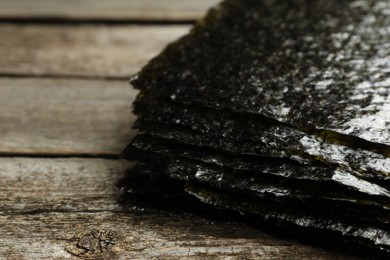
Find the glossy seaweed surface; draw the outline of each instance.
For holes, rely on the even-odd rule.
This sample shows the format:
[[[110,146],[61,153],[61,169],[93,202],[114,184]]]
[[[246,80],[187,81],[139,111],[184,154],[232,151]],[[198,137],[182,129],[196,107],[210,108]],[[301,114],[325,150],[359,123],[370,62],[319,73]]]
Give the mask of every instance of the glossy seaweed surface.
[[[268,221],[273,220],[283,224],[291,224],[296,225],[313,230],[317,229],[320,231],[329,231],[349,237],[355,242],[362,243],[366,246],[372,246],[376,244],[382,249],[388,250],[387,240],[388,232],[386,226],[378,222],[368,221],[362,221],[362,216],[358,227],[355,216],[346,209],[341,216],[334,212],[328,210],[324,204],[322,209],[310,203],[296,203],[293,210],[287,206],[291,201],[276,200],[268,197],[261,200],[256,199],[257,196],[243,192],[234,192],[231,190],[218,188],[208,185],[202,185],[195,181],[190,181],[183,185],[174,181],[170,181],[158,174],[162,173],[161,163],[155,163],[156,169],[148,163],[139,163],[138,169],[142,175],[132,179],[132,182],[128,183],[126,192],[135,195],[144,195],[150,200],[157,200],[161,203],[174,203],[182,207],[186,207],[179,202],[186,202],[190,201],[181,191],[182,188],[202,201],[223,208],[231,209],[246,214],[253,214]],[[147,185],[143,185],[143,181],[150,179]],[[192,203],[197,207],[200,207],[193,201]],[[165,199],[161,200],[164,195]]]
[[[141,106],[142,110],[146,111],[136,123],[134,127],[144,132],[165,138],[180,140],[185,143],[202,145],[207,144],[211,147],[242,154],[257,154],[263,156],[271,156],[292,158],[300,162],[318,160],[330,164],[337,164],[346,168],[353,169],[358,175],[381,179],[390,179],[390,158],[380,152],[366,150],[374,147],[356,148],[348,147],[348,137],[343,138],[344,143],[326,143],[327,136],[310,135],[284,125],[268,120],[263,120],[256,117],[243,117],[227,111],[211,111],[207,109],[182,106],[175,104],[161,103],[157,106]]]
[[[197,161],[178,158],[171,158],[155,155],[140,161],[139,165],[142,165],[143,172],[151,175],[158,174],[158,176],[164,175],[176,180],[187,181],[195,181],[219,188],[231,190],[240,193],[246,193],[262,199],[271,199],[278,203],[282,203],[286,205],[297,205],[306,206],[318,211],[325,211],[327,214],[347,216],[350,218],[372,222],[381,223],[389,228],[390,201],[376,197],[368,196],[352,190],[339,188],[341,187],[333,183],[321,183],[310,181],[301,181],[298,183],[287,178],[282,178],[254,172],[242,171],[237,171],[207,164]]]
[[[272,0],[227,0],[218,7],[209,12],[208,16],[194,27],[191,33],[171,45],[161,54],[150,62],[131,82],[134,86],[156,96],[160,96],[186,103],[197,103],[216,109],[227,108],[246,113],[260,114],[287,124],[301,130],[322,129],[353,136],[375,143],[390,145],[390,4],[387,0],[366,0],[352,1],[342,0],[294,1]]]
[[[140,92],[133,106],[137,119],[133,126],[140,133],[126,148],[122,154],[125,159],[138,161],[133,174],[122,186],[125,196],[121,199],[130,209],[132,204],[147,208],[148,203],[175,211],[191,204],[202,211],[216,212],[221,208],[225,209],[223,216],[243,214],[276,226],[291,227],[300,234],[310,234],[333,241],[336,237],[353,244],[390,252],[390,0],[295,0],[225,0],[194,26],[190,33],[170,45],[130,81]]]
[[[227,154],[217,153],[207,149],[188,146],[179,143],[173,143],[169,140],[159,139],[144,135],[140,135],[133,140],[133,142],[124,150],[123,157],[132,160],[137,160],[145,154],[153,153],[170,157],[182,157],[199,161],[223,167],[228,167],[237,170],[256,171],[256,172],[296,179],[303,179],[319,181],[328,181],[337,183],[345,187],[356,190],[362,193],[372,195],[390,198],[390,192],[384,187],[375,183],[360,179],[354,176],[352,172],[335,167],[329,167],[325,165],[309,165],[302,165],[290,160],[281,160],[277,158],[267,157],[260,157],[252,158],[228,155]]]
[[[318,211],[311,211],[307,209],[302,209],[298,207],[294,209],[272,202],[262,201],[254,199],[251,195],[239,195],[219,189],[210,187],[206,185],[199,185],[188,183],[186,187],[186,191],[195,196],[205,203],[214,205],[220,207],[238,211],[244,214],[252,214],[269,221],[273,220],[282,224],[293,224],[308,229],[317,229],[317,232],[329,231],[334,233],[334,235],[340,235],[362,245],[381,249],[390,252],[390,232],[385,228],[381,228],[373,224],[368,224],[351,221],[341,218],[324,216]]]

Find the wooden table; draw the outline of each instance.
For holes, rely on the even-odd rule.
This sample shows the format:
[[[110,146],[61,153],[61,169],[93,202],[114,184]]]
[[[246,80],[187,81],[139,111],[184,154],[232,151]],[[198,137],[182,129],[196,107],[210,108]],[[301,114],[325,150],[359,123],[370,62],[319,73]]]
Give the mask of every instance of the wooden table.
[[[194,216],[173,216],[167,213],[141,214],[127,213],[117,202],[119,193],[115,185],[129,165],[115,158],[135,134],[129,128],[134,119],[129,107],[136,93],[127,83],[127,79],[151,58],[160,52],[165,45],[186,33],[190,27],[190,23],[202,16],[207,8],[218,1],[202,0],[113,0],[109,1],[97,0],[62,1],[58,0],[0,0],[0,209],[0,259],[103,258],[205,258],[248,258],[331,259],[348,257],[294,241],[281,239],[264,233],[243,223],[214,222]]]

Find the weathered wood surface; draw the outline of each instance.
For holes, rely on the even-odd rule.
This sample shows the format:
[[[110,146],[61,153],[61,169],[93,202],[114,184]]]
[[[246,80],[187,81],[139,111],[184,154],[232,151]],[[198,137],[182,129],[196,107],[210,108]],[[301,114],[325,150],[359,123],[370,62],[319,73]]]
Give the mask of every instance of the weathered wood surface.
[[[131,127],[134,117],[131,113],[130,106],[137,92],[130,86],[126,80],[109,81],[103,80],[48,79],[31,78],[4,78],[0,79],[0,154],[37,155],[118,155],[135,134]]]
[[[127,25],[123,26],[63,25],[58,26],[44,25],[24,25],[0,24],[0,74],[23,75],[45,75],[90,77],[94,78],[105,77],[113,77],[128,78],[137,71],[150,59],[156,55],[170,42],[185,34],[191,26],[185,25],[157,26],[145,26]]]
[[[21,19],[59,19],[72,20],[75,24],[48,25],[16,24],[0,24],[0,139],[0,203],[0,259],[61,259],[66,258],[125,259],[229,258],[238,259],[339,259],[347,257],[293,241],[286,241],[263,233],[242,223],[212,222],[193,216],[174,216],[162,213],[140,215],[127,212],[116,202],[120,193],[115,186],[129,164],[120,160],[95,158],[22,158],[30,155],[35,157],[58,156],[74,157],[81,156],[107,157],[117,155],[135,134],[129,129],[133,119],[129,107],[136,93],[128,84],[126,79],[160,51],[170,42],[186,33],[190,27],[185,25],[88,25],[75,23],[93,21],[176,21],[192,20],[201,17],[207,8],[217,2],[216,0],[115,0],[111,1],[95,0],[66,1],[60,0],[0,0],[0,19],[16,20]]]
[[[115,187],[115,183],[122,177],[124,170],[128,165],[118,160],[96,159],[79,159],[75,158],[63,159],[0,158],[0,237],[0,259],[29,259],[68,258],[79,256],[84,258],[137,259],[160,259],[195,258],[202,259],[214,257],[219,258],[233,257],[235,259],[285,259],[333,259],[346,257],[293,241],[282,240],[263,233],[242,223],[212,222],[193,216],[174,216],[162,213],[158,214],[137,214],[124,212],[117,203],[119,191]]]
[[[118,211],[119,207],[115,202],[119,192],[115,187],[115,183],[123,176],[127,167],[131,167],[131,164],[120,160],[108,159],[99,159],[49,158],[44,159],[40,158],[19,158],[5,157],[0,159],[0,185],[1,189],[0,198],[0,214],[5,215],[33,214],[35,212],[50,212],[55,211],[60,212],[67,211],[71,212]]]
[[[0,18],[42,18],[88,19],[131,20],[161,20],[170,21],[193,20],[202,17],[208,8],[219,2],[219,0],[157,0],[97,0],[81,0],[75,1],[53,0],[0,0]]]

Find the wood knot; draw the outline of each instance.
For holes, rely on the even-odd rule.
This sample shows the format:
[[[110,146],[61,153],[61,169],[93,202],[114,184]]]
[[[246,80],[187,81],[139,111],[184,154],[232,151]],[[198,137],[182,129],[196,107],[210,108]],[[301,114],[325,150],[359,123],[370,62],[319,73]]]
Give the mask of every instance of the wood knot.
[[[92,231],[82,233],[77,235],[73,238],[71,243],[66,249],[66,251],[76,256],[94,256],[104,254],[115,254],[119,251],[121,251],[118,245],[122,238],[118,233],[110,230],[107,231],[95,229],[90,230]]]

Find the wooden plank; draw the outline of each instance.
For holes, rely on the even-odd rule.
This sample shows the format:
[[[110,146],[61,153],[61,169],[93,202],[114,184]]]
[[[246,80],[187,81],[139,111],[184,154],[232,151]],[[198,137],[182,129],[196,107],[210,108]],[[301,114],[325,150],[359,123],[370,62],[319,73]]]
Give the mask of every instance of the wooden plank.
[[[44,18],[77,19],[98,19],[121,20],[125,19],[136,20],[166,20],[170,21],[191,20],[197,19],[204,15],[207,9],[220,1],[218,0],[120,0],[82,0],[74,1],[52,0],[20,0],[16,1],[12,0],[0,0],[0,18]]]
[[[118,259],[177,259],[178,257],[203,259],[212,257],[242,259],[273,259],[278,258],[301,259],[346,259],[347,256],[339,255],[294,241],[286,241],[266,234],[243,223],[213,222],[193,216],[173,216],[165,213],[155,214],[138,214],[122,212],[116,201],[119,192],[114,185],[121,177],[126,166],[121,161],[101,159],[81,159],[75,158],[59,159],[0,158],[0,259],[30,259],[75,258],[79,256],[91,258]]]
[[[285,241],[262,233],[243,224],[233,223],[213,223],[193,217],[182,218],[177,216],[159,215],[147,215],[137,216],[133,214],[126,214],[105,212],[97,213],[42,213],[34,215],[22,215],[0,216],[0,231],[2,235],[0,239],[0,259],[57,259],[82,257],[92,259],[230,259],[357,259],[301,244],[295,241]]]
[[[0,78],[0,103],[2,108],[0,112],[0,154],[69,155],[118,155],[135,134],[130,128],[134,118],[131,113],[130,107],[136,93],[126,80],[115,81],[97,80],[51,79],[27,78]]]
[[[61,212],[65,211],[70,212],[87,211],[118,211],[119,207],[115,201],[119,192],[115,187],[115,183],[121,178],[125,171],[132,164],[119,160],[107,159],[47,158],[9,158],[5,157],[0,159],[0,215],[28,214],[34,212],[47,212],[56,211]]]
[[[96,26],[87,25],[79,26],[59,25],[55,26],[45,25],[22,25],[0,24],[0,74],[25,75],[47,75],[93,77],[116,77],[127,78],[136,72],[150,59],[156,55],[170,42],[185,34],[190,27],[185,25],[165,26]]]

